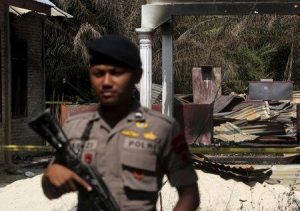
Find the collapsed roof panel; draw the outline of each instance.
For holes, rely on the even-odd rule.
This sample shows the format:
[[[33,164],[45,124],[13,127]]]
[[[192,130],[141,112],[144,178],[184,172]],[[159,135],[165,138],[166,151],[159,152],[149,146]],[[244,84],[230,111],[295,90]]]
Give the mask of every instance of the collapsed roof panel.
[[[54,5],[51,1],[47,0],[35,0],[33,1],[39,2],[43,4],[48,5],[52,7],[55,7],[55,3]]]
[[[249,94],[248,99],[251,100],[275,100],[273,101],[280,100],[292,100],[293,82],[291,81],[250,81],[249,84]]]

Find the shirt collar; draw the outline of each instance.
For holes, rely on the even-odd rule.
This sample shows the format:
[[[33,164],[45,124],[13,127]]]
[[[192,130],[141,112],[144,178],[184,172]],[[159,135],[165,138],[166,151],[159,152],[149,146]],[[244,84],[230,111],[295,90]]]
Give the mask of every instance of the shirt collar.
[[[134,101],[132,106],[131,107],[130,112],[126,117],[128,121],[144,122],[145,120],[145,111],[141,106],[139,101],[135,100]],[[100,103],[97,107],[97,111],[95,112],[90,120],[91,121],[97,121],[103,118],[101,116],[99,112]]]

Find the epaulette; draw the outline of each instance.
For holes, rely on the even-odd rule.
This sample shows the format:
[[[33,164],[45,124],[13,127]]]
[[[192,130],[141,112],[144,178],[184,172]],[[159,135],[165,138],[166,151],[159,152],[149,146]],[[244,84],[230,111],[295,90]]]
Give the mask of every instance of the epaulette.
[[[144,108],[143,106],[144,111],[152,116],[158,117],[159,118],[170,124],[173,124],[175,120],[173,117],[170,117],[159,112],[154,110],[148,109],[150,108]]]

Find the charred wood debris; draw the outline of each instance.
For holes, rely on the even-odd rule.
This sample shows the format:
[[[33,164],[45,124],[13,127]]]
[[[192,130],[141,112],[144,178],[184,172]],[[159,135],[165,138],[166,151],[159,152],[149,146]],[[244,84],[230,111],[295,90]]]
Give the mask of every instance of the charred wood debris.
[[[213,110],[213,114],[209,115],[212,119],[213,124],[211,130],[211,139],[207,143],[207,138],[203,140],[203,134],[199,134],[200,139],[193,141],[190,144],[195,147],[208,146],[214,147],[223,146],[232,147],[236,146],[255,147],[267,147],[296,146],[298,145],[297,134],[298,129],[297,124],[297,104],[300,103],[300,91],[293,91],[293,82],[273,81],[273,80],[249,82],[248,94],[239,95],[235,94],[227,95],[222,95],[216,92],[216,85],[213,78],[215,73],[213,68],[211,79],[206,80],[202,79],[206,68],[193,68],[193,76],[198,76],[198,81],[193,82],[193,95],[177,95],[176,100],[183,104],[193,104],[197,103],[202,104],[212,104]],[[272,172],[271,168],[255,169],[251,166],[237,167],[214,162],[204,155],[193,155],[192,159],[195,168],[206,172],[220,175],[223,179],[232,179],[244,182],[244,183],[269,181]],[[209,129],[200,132],[210,134]],[[198,95],[198,100],[194,97]]]

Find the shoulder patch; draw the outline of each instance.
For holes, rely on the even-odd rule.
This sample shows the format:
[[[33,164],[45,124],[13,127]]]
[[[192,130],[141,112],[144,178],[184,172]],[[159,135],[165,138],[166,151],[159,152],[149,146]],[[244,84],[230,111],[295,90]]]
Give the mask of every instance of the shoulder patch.
[[[182,131],[174,137],[171,143],[171,149],[174,153],[178,155],[182,161],[186,161],[189,157],[189,151],[187,143],[185,137],[184,132]]]

